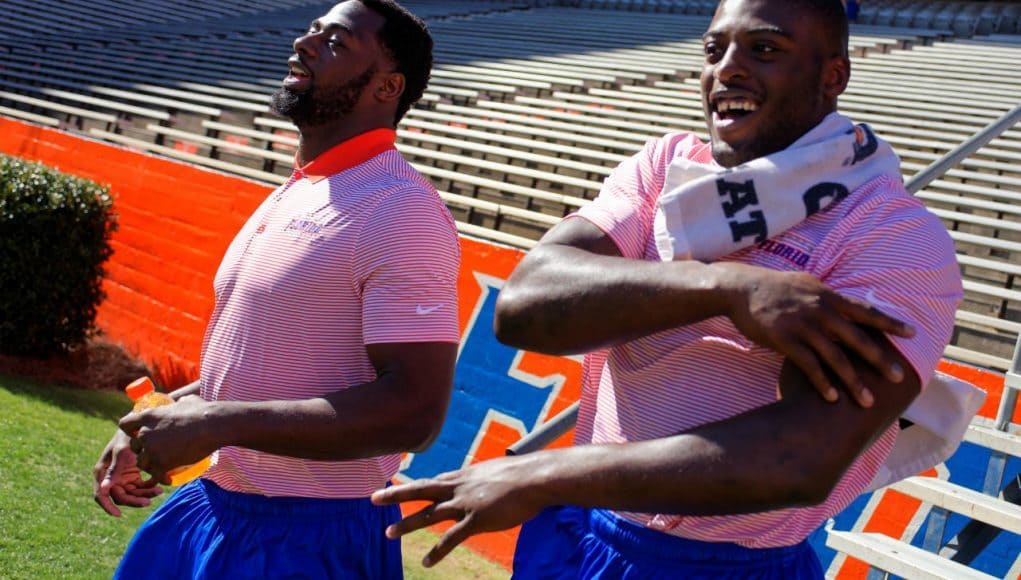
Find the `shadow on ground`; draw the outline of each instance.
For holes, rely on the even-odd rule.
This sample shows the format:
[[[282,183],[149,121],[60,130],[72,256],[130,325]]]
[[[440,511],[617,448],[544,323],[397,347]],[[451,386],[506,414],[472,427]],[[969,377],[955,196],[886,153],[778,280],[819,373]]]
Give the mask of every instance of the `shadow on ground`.
[[[87,342],[67,353],[43,358],[31,358],[0,355],[0,387],[22,396],[31,397],[70,411],[115,421],[125,414],[130,405],[126,397],[113,396],[115,392],[139,376],[151,374],[151,370],[143,363],[131,356],[118,345],[98,339]],[[84,391],[109,391],[112,396],[100,398],[85,396]]]

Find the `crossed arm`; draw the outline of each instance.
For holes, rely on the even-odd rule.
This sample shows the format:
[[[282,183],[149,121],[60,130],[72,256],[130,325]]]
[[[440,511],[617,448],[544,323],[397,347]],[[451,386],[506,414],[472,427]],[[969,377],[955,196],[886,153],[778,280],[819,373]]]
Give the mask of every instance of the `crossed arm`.
[[[375,492],[373,502],[384,504],[423,499],[434,503],[387,529],[388,537],[397,537],[444,520],[456,521],[426,556],[422,564],[431,567],[471,535],[515,527],[547,507],[565,504],[640,512],[697,515],[737,514],[811,505],[823,502],[857,456],[903,412],[920,390],[917,376],[911,371],[903,382],[894,385],[857,359],[856,369],[875,387],[875,404],[866,410],[845,397],[832,404],[816,395],[804,374],[792,364],[786,364],[781,375],[782,397],[777,403],[670,437],[620,445],[588,445],[486,461],[465,469]]]
[[[915,330],[865,303],[839,295],[810,274],[778,271],[737,263],[720,262],[707,265],[696,261],[656,262],[624,259],[611,239],[584,219],[569,219],[557,225],[521,263],[502,290],[497,305],[495,328],[499,340],[523,349],[552,354],[576,354],[620,344],[636,338],[718,316],[728,316],[743,336],[783,354],[799,367],[827,400],[836,400],[838,392],[825,368],[833,371],[841,384],[866,407],[870,397],[846,353],[837,345],[844,345],[894,382],[903,379],[905,367],[895,357],[884,341],[869,337],[860,325],[908,338]]]
[[[779,380],[779,401],[730,418],[662,439],[618,445],[591,445],[486,461],[468,468],[376,492],[372,499],[380,504],[423,499],[434,503],[388,529],[392,538],[443,520],[456,520],[423,562],[432,566],[470,535],[513,527],[549,506],[565,504],[643,512],[706,515],[743,513],[815,504],[824,500],[857,456],[903,412],[920,390],[919,379],[908,363],[877,329],[907,335],[911,330],[866,305],[842,298],[808,275],[773,272],[737,265],[710,266],[694,263],[649,264],[621,259],[608,239],[583,220],[569,220],[558,226],[522,264],[502,291],[496,327],[500,338],[525,348],[562,353],[608,346],[656,331],[724,314],[748,337],[788,355]],[[848,387],[858,401],[833,396],[835,378]],[[832,402],[825,401],[815,391],[822,391]]]
[[[365,347],[377,372],[377,380],[321,397],[300,400],[252,402],[206,401],[198,397],[198,382],[175,392],[176,404],[124,416],[119,428],[94,468],[96,501],[111,515],[120,515],[116,504],[142,507],[159,493],[157,483],[169,484],[168,470],[195,462],[224,446],[239,446],[275,454],[319,460],[347,460],[426,448],[440,430],[450,397],[457,347],[454,343],[417,343],[376,344]],[[140,470],[152,474],[151,480],[142,481]]]

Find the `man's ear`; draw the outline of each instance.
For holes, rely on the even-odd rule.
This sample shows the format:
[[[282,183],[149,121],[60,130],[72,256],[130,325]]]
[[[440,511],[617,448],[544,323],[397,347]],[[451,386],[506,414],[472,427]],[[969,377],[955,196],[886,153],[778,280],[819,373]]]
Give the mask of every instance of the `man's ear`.
[[[849,81],[851,66],[850,60],[845,56],[836,56],[830,58],[824,65],[822,78],[824,94],[830,99],[835,101],[846,89]]]
[[[381,102],[395,102],[399,100],[405,89],[405,78],[403,74],[399,72],[391,72],[385,74],[375,90],[374,95],[377,100]]]

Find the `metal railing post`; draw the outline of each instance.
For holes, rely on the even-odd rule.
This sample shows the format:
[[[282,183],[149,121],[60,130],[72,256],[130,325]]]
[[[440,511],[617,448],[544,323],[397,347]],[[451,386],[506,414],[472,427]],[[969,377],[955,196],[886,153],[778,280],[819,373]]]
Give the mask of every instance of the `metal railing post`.
[[[1004,377],[1004,386],[995,422],[994,428],[1001,431],[1008,432],[1017,404],[1018,393],[1021,388],[1021,335],[1019,335],[1015,348],[1011,366]],[[988,495],[997,496],[1001,490],[1006,464],[1009,458],[1007,454],[993,450],[988,461],[982,492]]]
[[[996,429],[1003,431],[1007,431],[1011,421],[1015,410],[1019,391],[1021,391],[1021,335],[1019,335],[1015,348],[1010,369],[1006,372],[1004,383],[1004,389],[997,415],[996,422]]]

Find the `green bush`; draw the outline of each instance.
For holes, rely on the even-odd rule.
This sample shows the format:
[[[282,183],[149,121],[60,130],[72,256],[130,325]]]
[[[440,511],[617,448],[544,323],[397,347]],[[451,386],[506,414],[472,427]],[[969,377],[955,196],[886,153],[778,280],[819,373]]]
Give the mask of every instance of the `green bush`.
[[[64,174],[39,164],[0,154],[0,354],[42,357],[61,352],[81,343],[92,334],[97,307],[103,298],[101,283],[104,274],[103,265],[111,254],[109,239],[116,226],[109,189],[87,180]]]

